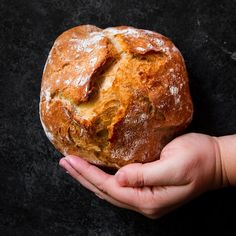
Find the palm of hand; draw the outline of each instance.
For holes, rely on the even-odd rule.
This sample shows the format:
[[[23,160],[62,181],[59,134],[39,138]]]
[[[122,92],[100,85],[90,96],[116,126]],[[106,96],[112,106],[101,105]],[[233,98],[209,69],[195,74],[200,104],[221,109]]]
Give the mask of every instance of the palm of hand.
[[[219,153],[217,143],[215,139],[209,136],[200,134],[189,134],[178,137],[168,144],[163,150],[161,154],[160,159],[154,162],[143,164],[130,164],[122,168],[114,175],[109,175],[98,168],[77,157],[69,156],[60,160],[60,165],[66,169],[72,177],[79,181],[82,185],[92,191],[98,196],[117,206],[133,210],[138,212],[150,218],[157,218],[188,201],[194,197],[211,188],[219,187],[221,179],[221,170]]]

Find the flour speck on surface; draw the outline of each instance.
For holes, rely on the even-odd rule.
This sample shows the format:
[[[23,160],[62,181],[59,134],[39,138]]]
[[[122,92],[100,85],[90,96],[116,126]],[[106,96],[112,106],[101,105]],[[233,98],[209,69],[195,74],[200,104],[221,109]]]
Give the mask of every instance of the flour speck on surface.
[[[98,45],[99,45],[99,42],[105,37],[104,34],[103,34],[99,32],[94,32],[90,34],[90,38],[71,38],[69,41],[75,44],[73,48],[74,50],[75,48],[78,52],[82,52],[91,53],[96,47],[93,46]],[[98,47],[102,47],[101,45]]]
[[[175,86],[170,86],[170,90],[169,88],[171,94],[174,95],[178,94],[179,89]]]

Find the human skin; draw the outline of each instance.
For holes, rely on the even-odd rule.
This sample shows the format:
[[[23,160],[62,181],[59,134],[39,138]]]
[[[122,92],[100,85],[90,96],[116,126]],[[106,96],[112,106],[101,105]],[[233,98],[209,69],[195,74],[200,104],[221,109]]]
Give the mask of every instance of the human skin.
[[[74,156],[67,156],[61,159],[59,164],[68,171],[68,173],[85,187],[93,192],[99,197],[119,207],[126,208],[140,213],[151,219],[158,218],[176,208],[180,206],[206,191],[228,186],[236,186],[236,135],[232,135],[219,137],[214,137],[202,134],[194,133],[190,133],[178,137],[165,146],[160,155],[160,160],[145,164],[137,163],[127,165],[119,169],[115,175],[111,175],[106,173],[97,167],[78,157]]]

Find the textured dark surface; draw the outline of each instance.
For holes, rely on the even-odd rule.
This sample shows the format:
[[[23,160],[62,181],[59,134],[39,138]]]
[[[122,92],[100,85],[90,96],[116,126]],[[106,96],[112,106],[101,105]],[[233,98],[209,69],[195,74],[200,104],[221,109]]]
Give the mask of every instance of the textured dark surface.
[[[56,37],[65,30],[79,24],[94,24],[101,27],[117,25],[128,25],[157,31],[171,38],[184,55],[189,73],[191,90],[195,107],[194,119],[189,130],[215,135],[220,135],[236,133],[236,1],[195,1],[183,0],[141,1],[137,0],[127,1],[123,0],[111,1],[91,0],[87,1],[35,0],[0,0],[0,152],[0,235],[161,235],[176,235],[211,234],[236,235],[235,219],[236,209],[236,192],[234,188],[215,191],[201,196],[183,207],[159,220],[149,220],[135,213],[114,207],[94,196],[69,177],[58,165],[60,154],[54,149],[45,136],[40,123],[38,113],[39,94],[42,71],[49,51]]]

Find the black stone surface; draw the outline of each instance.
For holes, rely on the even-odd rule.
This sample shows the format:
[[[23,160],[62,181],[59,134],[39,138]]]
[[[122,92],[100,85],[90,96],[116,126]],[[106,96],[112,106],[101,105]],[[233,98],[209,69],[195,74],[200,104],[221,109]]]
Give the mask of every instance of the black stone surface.
[[[128,25],[157,31],[171,38],[184,55],[189,73],[191,90],[195,107],[194,118],[189,130],[214,135],[236,134],[236,0],[212,1],[208,0],[200,1],[179,0],[145,1],[133,0],[129,1],[121,0],[112,1],[90,0],[71,1],[51,0],[0,0],[0,7],[0,192],[0,235],[145,235],[203,235],[207,234],[236,235],[236,189],[230,188],[205,194],[172,213],[158,220],[150,220],[138,214],[122,209],[117,208],[97,198],[69,177],[57,164],[61,156],[52,146],[47,139],[43,131],[39,120],[38,109],[40,87],[42,71],[49,51],[56,37],[65,30],[80,24],[94,24],[101,27],[120,25]]]

